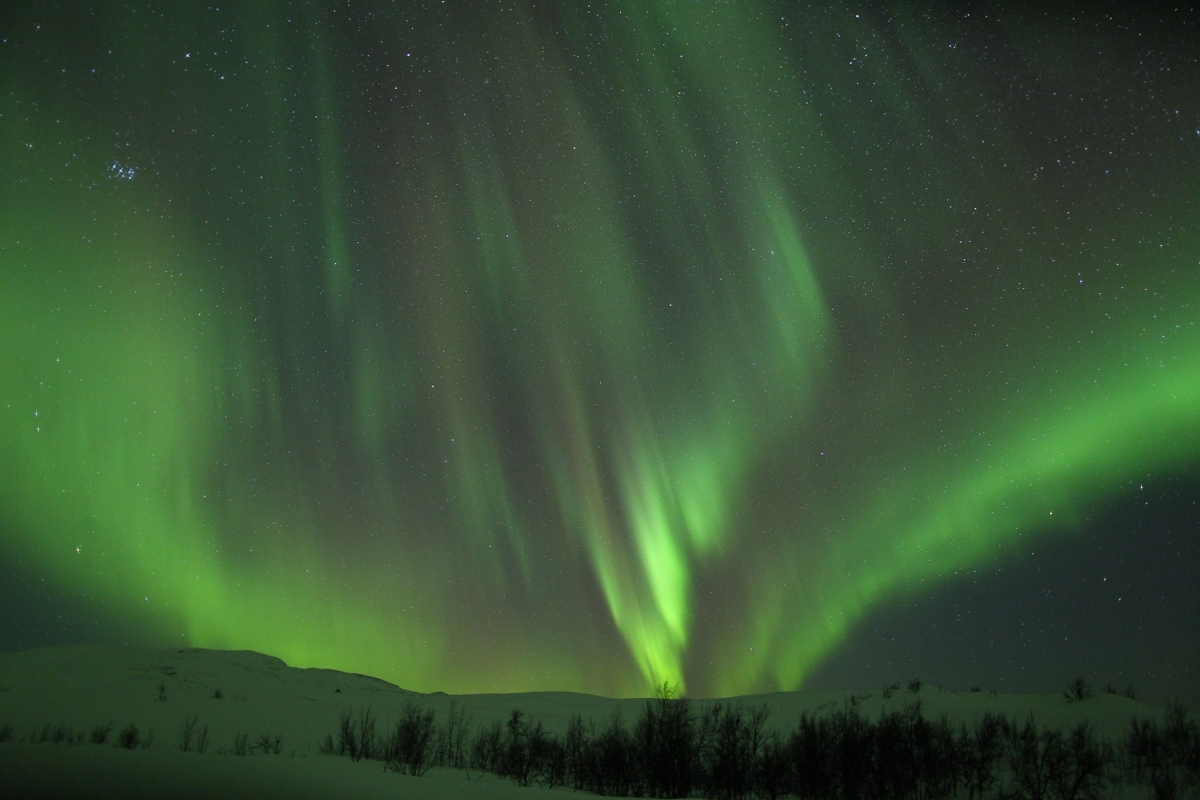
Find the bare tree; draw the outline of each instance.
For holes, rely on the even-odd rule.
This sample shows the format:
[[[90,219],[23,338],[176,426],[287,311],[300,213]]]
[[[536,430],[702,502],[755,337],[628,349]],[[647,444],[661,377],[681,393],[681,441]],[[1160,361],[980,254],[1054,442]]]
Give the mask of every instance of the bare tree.
[[[434,757],[434,722],[435,712],[430,709],[422,709],[409,702],[405,706],[391,733],[385,748],[386,768],[399,773],[422,777],[428,770]]]
[[[1065,698],[1069,702],[1079,702],[1093,697],[1093,692],[1083,677],[1078,677],[1069,683],[1063,693]]]
[[[691,713],[689,700],[681,695],[678,688],[665,683],[655,689],[654,697],[647,702],[634,730],[639,765],[648,796],[658,798],[686,797],[696,783],[697,761],[695,721]]]

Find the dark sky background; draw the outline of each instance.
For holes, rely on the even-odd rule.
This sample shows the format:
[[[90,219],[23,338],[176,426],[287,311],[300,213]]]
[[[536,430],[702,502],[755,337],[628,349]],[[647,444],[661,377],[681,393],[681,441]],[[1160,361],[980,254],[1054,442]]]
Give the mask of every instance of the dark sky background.
[[[0,649],[86,641],[256,649],[305,665],[366,672],[421,691],[573,690],[634,695],[665,679],[700,697],[799,688],[870,688],[915,676],[951,688],[1057,692],[1073,677],[1200,705],[1200,13],[1181,5],[1044,10],[997,5],[644,2],[608,3],[5,3],[0,29]]]

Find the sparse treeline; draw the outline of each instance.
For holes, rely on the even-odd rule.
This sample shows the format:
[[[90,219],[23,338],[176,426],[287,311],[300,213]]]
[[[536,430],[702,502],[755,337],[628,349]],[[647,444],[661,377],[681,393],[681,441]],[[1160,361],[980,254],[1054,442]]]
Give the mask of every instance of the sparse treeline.
[[[111,720],[94,726],[90,732],[76,730],[64,722],[44,725],[40,730],[35,729],[26,736],[16,739],[14,726],[7,723],[0,726],[0,744],[12,741],[34,744],[63,744],[74,747],[88,741],[95,746],[108,744],[116,726]],[[252,740],[248,733],[240,732],[235,735],[232,745],[217,747],[217,755],[231,754],[241,756],[257,754],[280,755],[282,746],[282,736],[263,734]],[[198,716],[188,714],[180,728],[177,741],[180,751],[207,754],[210,742],[208,725],[198,729]],[[128,750],[148,750],[155,746],[155,735],[152,727],[144,732],[132,721],[117,733],[112,746]]]
[[[566,787],[602,795],[666,798],[699,797],[722,799],[795,797],[804,800],[1097,800],[1121,785],[1141,787],[1143,795],[1161,800],[1200,796],[1200,729],[1180,705],[1171,706],[1163,723],[1135,718],[1122,741],[1103,742],[1087,722],[1066,732],[987,713],[970,726],[925,718],[919,702],[871,721],[853,704],[825,716],[802,715],[790,734],[769,729],[767,707],[748,708],[739,704],[713,703],[695,713],[690,702],[663,687],[630,725],[616,712],[602,722],[573,716],[562,733],[551,732],[516,709],[506,721],[470,728],[470,716],[453,704],[445,724],[437,725],[434,712],[408,704],[390,729],[377,731],[375,715],[368,709],[342,714],[336,736],[330,733],[321,747],[323,753],[383,761],[388,769],[417,776],[436,766],[492,772],[523,786]]]

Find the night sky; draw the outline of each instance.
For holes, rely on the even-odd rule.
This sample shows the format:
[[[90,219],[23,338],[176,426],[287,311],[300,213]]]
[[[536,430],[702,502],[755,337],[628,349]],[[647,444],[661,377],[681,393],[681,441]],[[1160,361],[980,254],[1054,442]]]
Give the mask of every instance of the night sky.
[[[1059,691],[1074,677],[1200,705],[1200,12],[1163,3],[1050,12],[969,4],[698,2],[246,2],[5,2],[0,18],[0,650],[80,641],[255,649],[291,662],[377,675],[410,689],[464,692],[557,689],[636,695],[665,680],[701,697],[800,688],[872,688],[914,676],[958,690]]]

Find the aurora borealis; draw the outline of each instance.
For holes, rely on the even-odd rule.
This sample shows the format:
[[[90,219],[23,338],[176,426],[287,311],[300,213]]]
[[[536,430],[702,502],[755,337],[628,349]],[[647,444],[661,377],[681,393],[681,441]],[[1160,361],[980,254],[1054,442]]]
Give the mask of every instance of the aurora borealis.
[[[612,2],[354,3],[18,3],[0,13],[0,545],[6,573],[51,585],[120,638],[268,652],[293,664],[369,673],[420,691],[576,690],[630,695],[667,679],[703,696],[799,688],[861,633],[871,615],[945,591],[1056,543],[1087,540],[1116,517],[1150,548],[1176,542],[1170,561],[1200,583],[1196,493],[1200,486],[1200,19],[1192,10],[1037,12],[919,10],[910,4]],[[1163,639],[1200,641],[1200,594],[1165,618],[1146,621]],[[1148,485],[1175,522],[1131,516]],[[1172,691],[1198,679],[1195,664],[1167,670]],[[990,603],[1019,606],[1002,579]]]

